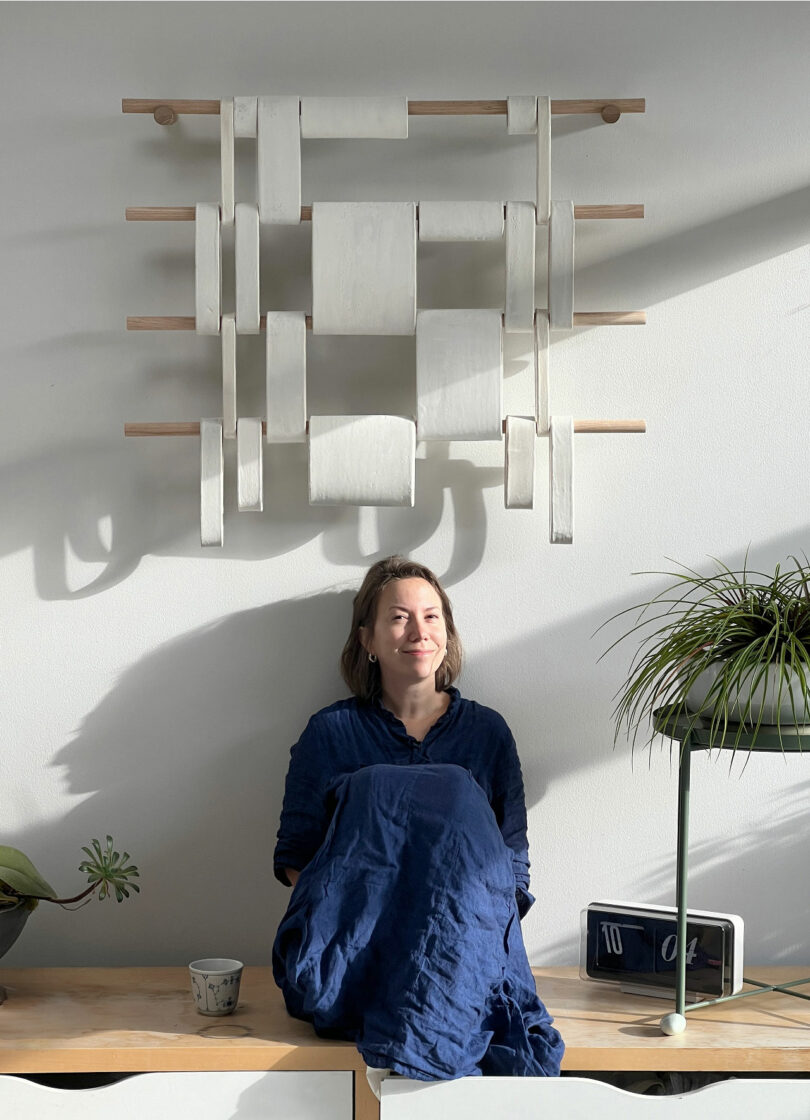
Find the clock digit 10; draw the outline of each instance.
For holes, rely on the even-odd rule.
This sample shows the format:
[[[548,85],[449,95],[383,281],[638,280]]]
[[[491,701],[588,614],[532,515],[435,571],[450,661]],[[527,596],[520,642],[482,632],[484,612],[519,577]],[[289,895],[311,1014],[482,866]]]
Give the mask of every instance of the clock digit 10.
[[[654,996],[674,997],[677,954],[677,913],[675,908],[622,902],[599,902],[590,904],[582,913],[581,974],[583,978],[619,984],[623,989]],[[687,914],[687,941],[685,949],[687,994],[691,1000],[719,997],[732,994],[742,988],[742,957],[743,923],[739,916],[691,910]]]

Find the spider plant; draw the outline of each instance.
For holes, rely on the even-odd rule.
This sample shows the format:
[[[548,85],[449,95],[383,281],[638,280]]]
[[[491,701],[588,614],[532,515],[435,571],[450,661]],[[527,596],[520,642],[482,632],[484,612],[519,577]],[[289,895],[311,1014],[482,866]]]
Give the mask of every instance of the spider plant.
[[[647,742],[659,731],[691,730],[697,726],[708,731],[708,746],[739,746],[743,735],[752,747],[761,728],[776,729],[781,743],[782,732],[809,722],[810,696],[810,563],[790,557],[786,568],[778,564],[772,574],[749,570],[746,562],[741,570],[733,570],[715,559],[716,571],[706,576],[682,564],[677,571],[640,573],[673,577],[674,581],[649,601],[621,611],[607,622],[636,612],[636,623],[615,641],[602,657],[628,638],[641,639],[625,683],[616,695],[614,743],[624,729],[635,745],[640,730],[657,718]],[[768,710],[775,699],[775,713]]]

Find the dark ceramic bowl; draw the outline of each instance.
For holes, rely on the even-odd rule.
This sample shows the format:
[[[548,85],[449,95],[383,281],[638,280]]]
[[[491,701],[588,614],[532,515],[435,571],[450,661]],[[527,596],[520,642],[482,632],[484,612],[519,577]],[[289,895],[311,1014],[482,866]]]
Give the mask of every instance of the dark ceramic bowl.
[[[23,902],[10,909],[0,909],[0,959],[10,949],[19,936],[31,912]]]

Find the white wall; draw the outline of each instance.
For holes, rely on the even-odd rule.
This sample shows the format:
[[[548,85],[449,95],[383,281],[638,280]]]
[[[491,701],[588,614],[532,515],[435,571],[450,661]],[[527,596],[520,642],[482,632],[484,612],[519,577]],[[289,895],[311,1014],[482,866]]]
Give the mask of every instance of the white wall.
[[[462,691],[501,710],[514,728],[525,768],[537,904],[524,929],[534,963],[575,963],[580,907],[599,896],[673,901],[676,774],[666,746],[632,760],[626,744],[612,750],[611,703],[632,651],[596,662],[609,637],[591,635],[604,619],[664,585],[661,578],[630,573],[717,558],[766,565],[807,546],[808,155],[810,22],[807,3],[89,3],[4,3],[0,9],[0,197],[3,405],[0,558],[0,837],[26,850],[60,891],[77,892],[79,845],[110,830],[141,864],[143,894],[121,907],[93,903],[74,915],[42,905],[3,965],[180,963],[213,952],[265,964],[286,896],[269,869],[289,747],[311,711],[343,694],[335,663],[348,623],[351,592],[370,561],[400,550],[434,566],[448,585],[468,654]],[[126,314],[193,314],[193,225],[124,223],[125,205],[188,204],[218,198],[217,119],[184,117],[172,129],[120,112],[121,97],[215,98],[236,93],[401,93],[420,98],[498,98],[537,90],[557,98],[646,96],[648,112],[607,127],[595,117],[554,118],[553,196],[585,203],[645,202],[647,220],[578,225],[577,309],[648,309],[647,327],[581,330],[555,340],[552,356],[554,408],[581,416],[645,417],[648,435],[577,436],[576,535],[573,548],[548,544],[545,461],[540,461],[535,512],[504,511],[500,446],[435,446],[418,462],[416,509],[375,512],[308,508],[304,448],[276,448],[268,458],[264,515],[238,515],[230,492],[224,551],[199,549],[196,440],[123,440],[123,421],[190,419],[219,413],[217,341],[186,334],[126,334]],[[751,962],[807,960],[807,760],[753,757],[745,769],[725,758],[694,762],[691,903],[744,914]],[[412,121],[409,142],[308,145],[304,165],[304,198],[531,198],[532,141],[506,136],[503,118]],[[413,411],[413,341],[309,339],[311,411]],[[493,306],[503,298],[500,252],[427,246],[420,256],[420,306]],[[308,307],[308,226],[266,247],[263,305]],[[261,339],[241,341],[240,412],[254,415],[261,406]],[[527,372],[512,353],[506,399],[513,412],[529,409]]]

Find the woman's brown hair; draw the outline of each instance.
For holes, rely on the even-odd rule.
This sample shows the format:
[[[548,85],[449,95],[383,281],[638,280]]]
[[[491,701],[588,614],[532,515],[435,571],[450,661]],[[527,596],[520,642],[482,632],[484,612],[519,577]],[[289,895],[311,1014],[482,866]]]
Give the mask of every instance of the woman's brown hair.
[[[363,700],[370,700],[380,694],[381,686],[379,664],[370,662],[360,638],[360,630],[364,627],[372,629],[375,623],[379,596],[384,587],[394,581],[413,578],[423,579],[435,589],[440,598],[443,616],[447,632],[447,643],[445,657],[435,673],[436,691],[442,691],[449,687],[461,672],[462,648],[454,623],[451,604],[437,577],[425,566],[400,556],[390,556],[376,563],[369,569],[353,602],[353,614],[350,633],[341,654],[340,667],[343,678],[354,695]]]

